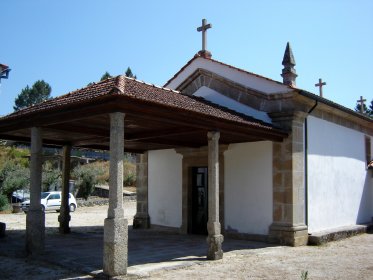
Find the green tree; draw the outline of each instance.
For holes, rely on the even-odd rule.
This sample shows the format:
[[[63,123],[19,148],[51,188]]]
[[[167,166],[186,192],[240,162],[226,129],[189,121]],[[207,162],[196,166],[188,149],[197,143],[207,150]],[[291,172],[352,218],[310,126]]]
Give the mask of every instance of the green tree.
[[[109,78],[112,78],[112,76],[106,71],[103,75],[100,80],[101,81],[105,80]]]
[[[11,196],[14,191],[22,189],[26,189],[29,187],[30,181],[29,162],[28,158],[29,154],[29,150],[12,147],[0,146],[0,195],[7,197],[10,201]]]
[[[8,160],[3,166],[0,171],[0,193],[4,195],[9,199],[14,191],[22,189],[26,189],[30,183],[30,173],[29,168],[27,168],[21,164],[18,163],[14,160]]]
[[[131,69],[132,68],[128,67],[125,73],[125,76],[131,78],[137,79],[136,75],[133,74]]]
[[[52,90],[50,85],[44,81],[43,80],[39,80],[35,82],[31,88],[27,85],[24,89],[22,89],[20,94],[19,94],[15,100],[15,104],[13,107],[14,110],[17,111],[27,107],[33,105],[40,103],[46,100],[50,99],[50,95]]]
[[[9,204],[8,200],[6,196],[0,193],[0,211],[6,210],[7,209]]]

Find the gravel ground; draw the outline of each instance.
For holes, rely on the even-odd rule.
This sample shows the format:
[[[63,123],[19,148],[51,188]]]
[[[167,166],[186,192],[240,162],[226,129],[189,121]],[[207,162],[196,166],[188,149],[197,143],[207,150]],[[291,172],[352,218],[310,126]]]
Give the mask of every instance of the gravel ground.
[[[269,247],[257,249],[231,251],[224,254],[224,259],[219,261],[195,261],[193,265],[176,269],[158,270],[143,278],[154,279],[301,279],[301,272],[308,272],[308,279],[373,279],[373,234],[364,234],[344,240],[330,243],[324,246],[310,247]],[[0,238],[0,279],[74,279],[91,278],[86,275],[77,275],[66,269],[48,264],[17,257],[12,257],[2,253],[3,244]],[[107,206],[95,206],[93,207],[82,207],[72,214],[71,226],[102,226],[107,213]],[[22,213],[16,214],[0,214],[0,221],[7,223],[7,231],[25,228],[26,215]],[[46,225],[49,231],[57,231],[58,225],[58,213],[48,212],[46,216]],[[124,207],[130,225],[136,209],[136,202],[125,202]],[[120,279],[127,279],[127,277],[120,277]]]
[[[272,247],[254,250],[242,250],[226,253],[223,260],[214,262],[203,262],[197,265],[178,270],[164,271],[152,275],[151,279],[301,279],[302,272],[308,272],[308,279],[344,279],[348,280],[365,279],[373,279],[373,234],[364,234],[344,240],[330,243],[323,246],[312,247],[310,246],[293,248],[291,247]]]

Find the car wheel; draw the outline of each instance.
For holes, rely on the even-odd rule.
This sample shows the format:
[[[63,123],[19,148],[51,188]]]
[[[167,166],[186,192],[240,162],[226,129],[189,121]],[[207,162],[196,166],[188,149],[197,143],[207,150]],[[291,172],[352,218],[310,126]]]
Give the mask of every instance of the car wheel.
[[[77,207],[73,204],[70,204],[69,206],[70,212],[74,212],[76,208]]]
[[[45,212],[45,206],[43,205],[41,205],[41,208],[42,212]]]

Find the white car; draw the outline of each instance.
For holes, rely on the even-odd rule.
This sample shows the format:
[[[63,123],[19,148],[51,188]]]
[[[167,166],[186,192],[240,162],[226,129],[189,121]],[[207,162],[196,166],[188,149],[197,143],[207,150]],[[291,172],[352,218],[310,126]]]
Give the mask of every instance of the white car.
[[[61,203],[61,192],[57,192],[53,191],[54,192],[42,192],[41,195],[41,201],[42,209],[43,211],[50,210],[55,210],[58,212],[60,211]],[[69,194],[69,206],[70,212],[74,212],[77,207],[77,203],[75,198],[70,192]],[[22,202],[21,205],[22,210],[26,213],[28,211],[30,204],[30,200],[29,200]]]

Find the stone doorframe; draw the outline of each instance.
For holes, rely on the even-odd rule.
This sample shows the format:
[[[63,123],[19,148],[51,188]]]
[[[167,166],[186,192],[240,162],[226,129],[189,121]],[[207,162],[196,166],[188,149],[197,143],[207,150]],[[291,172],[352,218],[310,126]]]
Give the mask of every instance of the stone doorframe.
[[[208,148],[209,147],[205,146],[200,148],[183,148],[175,149],[176,153],[183,155],[182,162],[182,224],[180,228],[180,233],[184,234],[188,234],[188,229],[190,229],[191,216],[190,210],[192,206],[192,167],[197,167],[208,166]],[[219,145],[219,218],[221,226],[222,233],[224,233],[224,164],[224,152],[228,149],[228,145]]]

